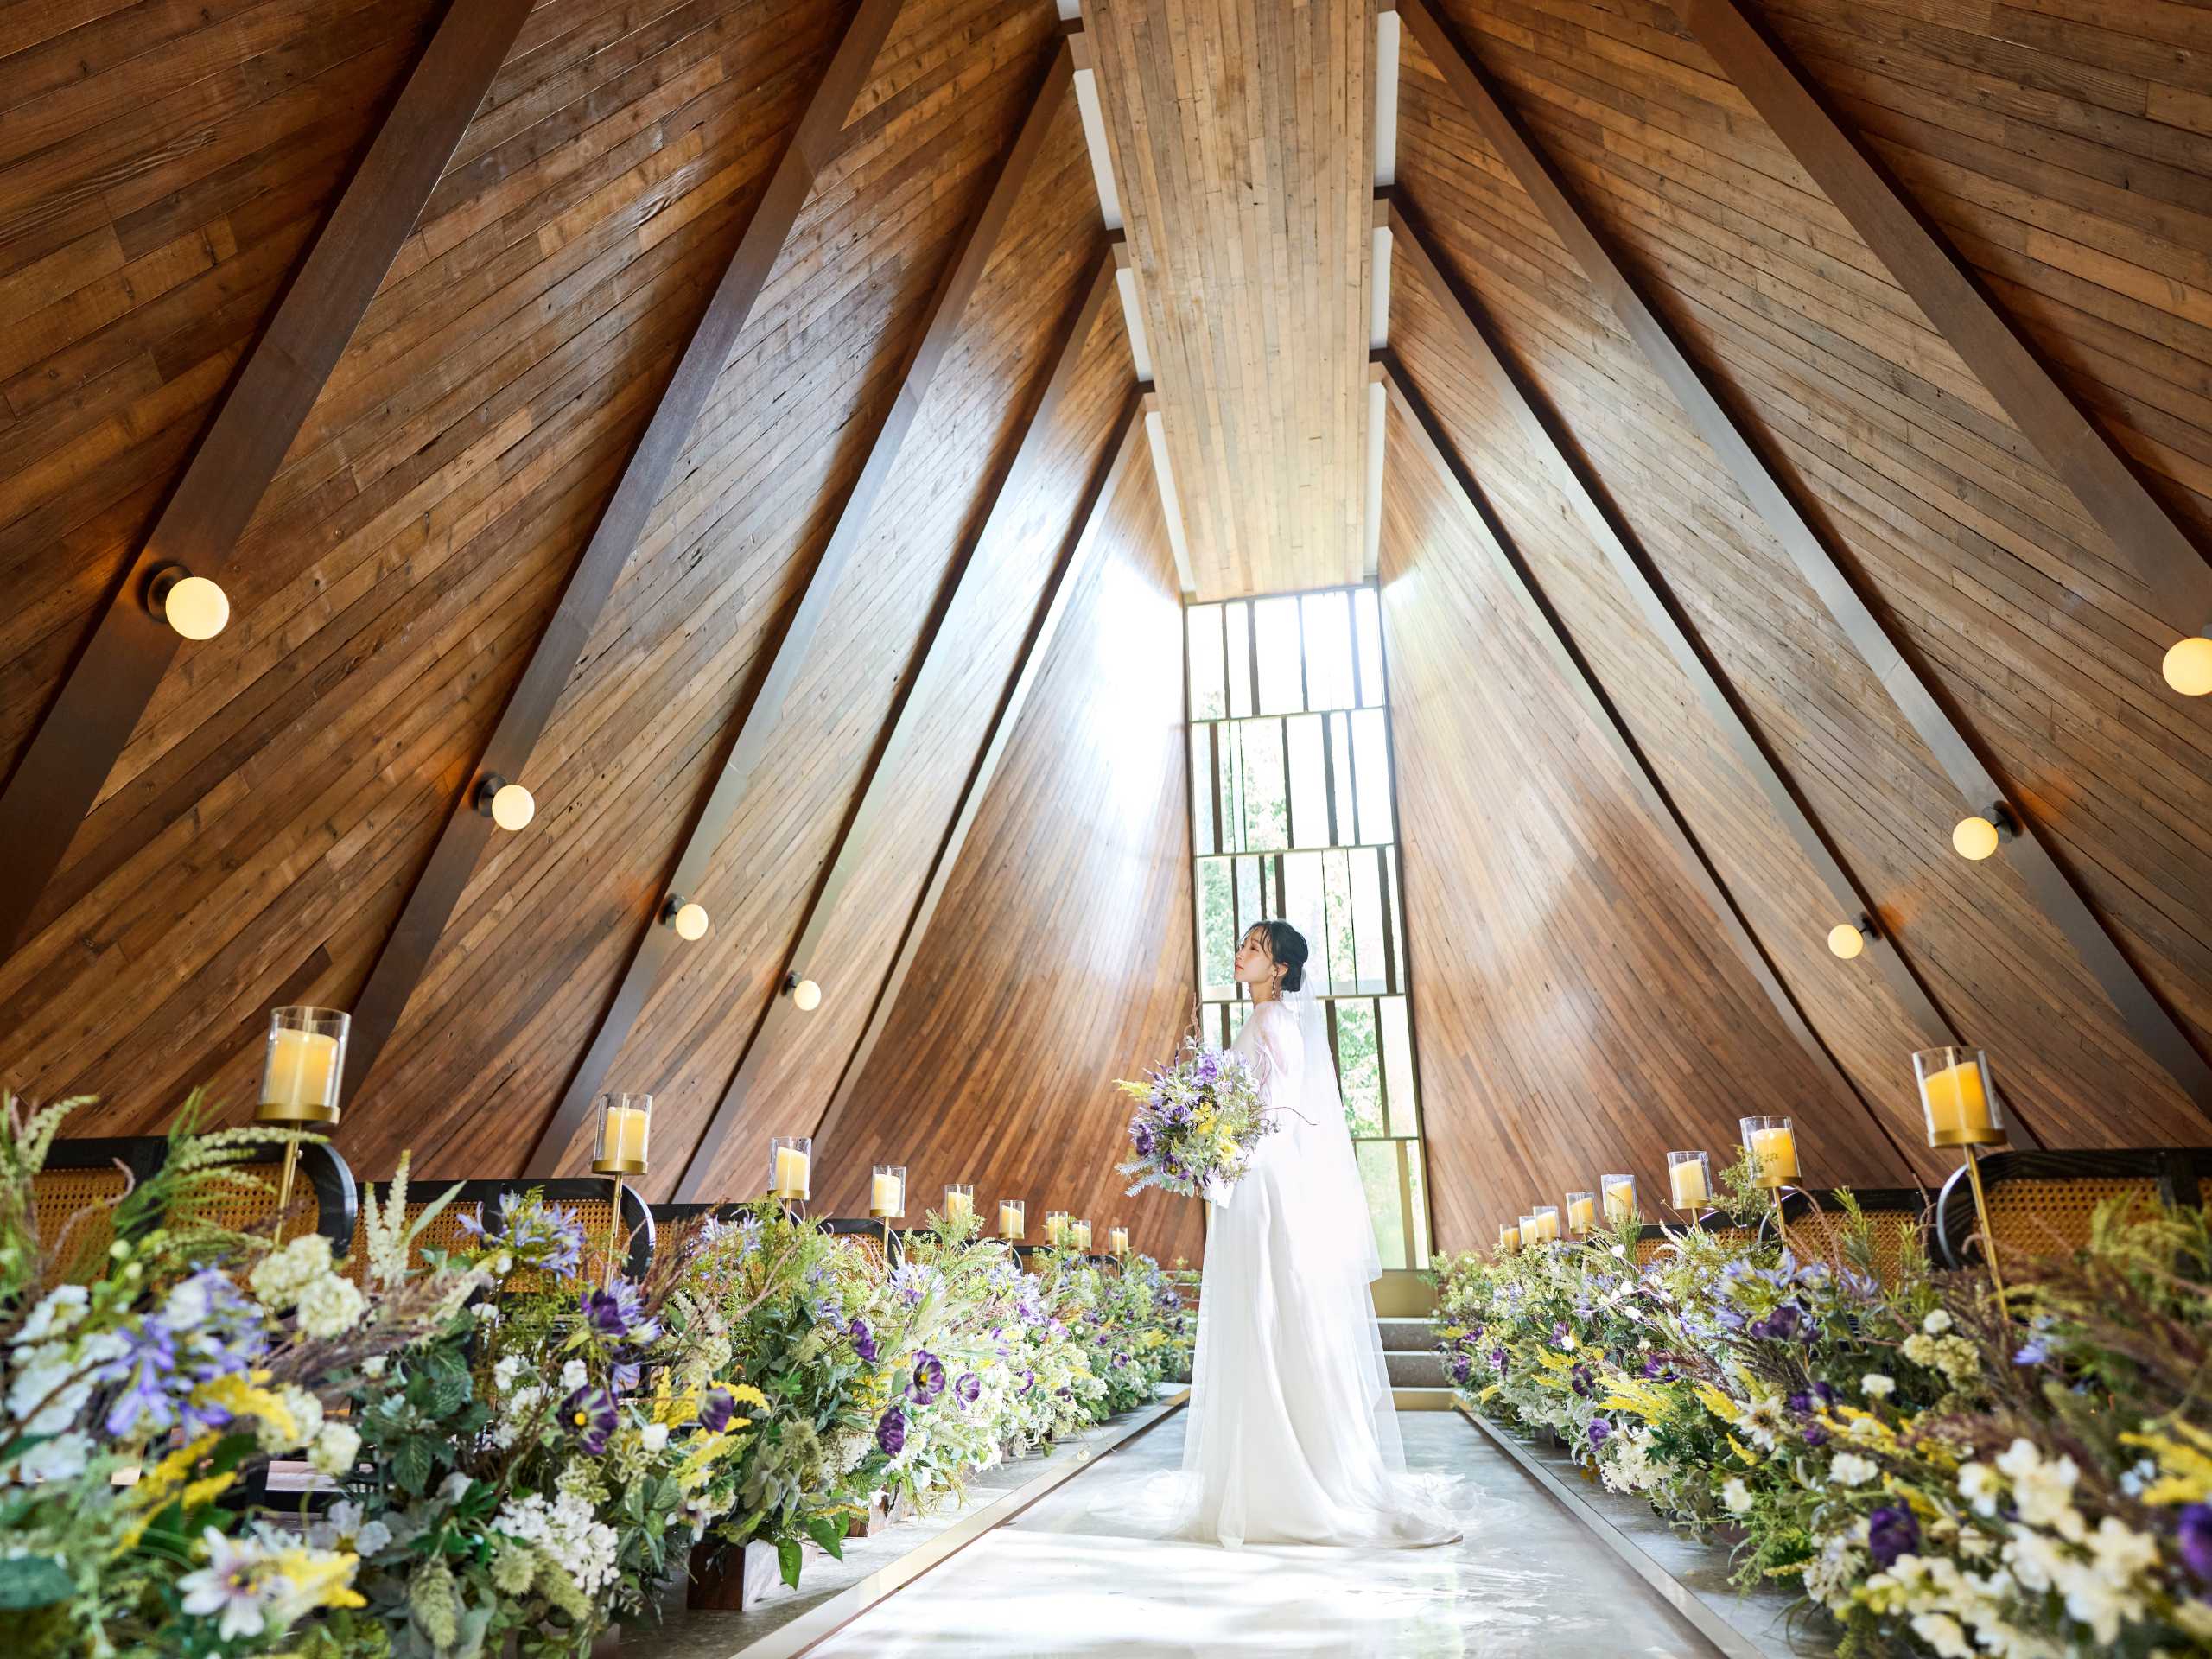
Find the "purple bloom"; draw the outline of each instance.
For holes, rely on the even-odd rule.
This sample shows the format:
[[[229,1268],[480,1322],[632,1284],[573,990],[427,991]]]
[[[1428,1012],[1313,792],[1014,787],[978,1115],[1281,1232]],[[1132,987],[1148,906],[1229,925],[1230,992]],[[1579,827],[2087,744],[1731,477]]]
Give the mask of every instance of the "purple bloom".
[[[887,1456],[896,1458],[903,1450],[906,1434],[906,1420],[902,1411],[894,1406],[884,1413],[878,1423],[876,1435],[877,1444]]]
[[[159,1433],[172,1427],[177,1421],[177,1402],[173,1396],[172,1381],[177,1371],[176,1340],[164,1320],[155,1315],[118,1334],[128,1345],[127,1351],[94,1374],[100,1382],[122,1381],[125,1387],[111,1405],[103,1427],[110,1437],[130,1438],[142,1433]]]
[[[727,1428],[734,1413],[735,1402],[733,1395],[728,1389],[718,1388],[708,1392],[699,1408],[696,1418],[701,1427],[710,1433],[721,1433]]]
[[[629,1339],[647,1343],[658,1334],[658,1323],[645,1315],[639,1287],[632,1281],[619,1276],[607,1287],[585,1290],[580,1297],[580,1306],[588,1329],[606,1341],[615,1342]]]
[[[618,1361],[610,1365],[610,1384],[620,1394],[625,1394],[635,1389],[643,1376],[640,1363],[630,1361]]]
[[[1646,1358],[1642,1368],[1642,1376],[1648,1380],[1656,1380],[1662,1376],[1662,1367],[1659,1357],[1656,1353]]]
[[[606,1389],[588,1384],[571,1394],[563,1402],[560,1413],[563,1425],[575,1433],[580,1449],[594,1457],[603,1452],[620,1421],[614,1398]]]
[[[1492,1367],[1501,1374],[1504,1373],[1509,1368],[1509,1357],[1506,1351],[1503,1346],[1493,1349],[1490,1357],[1490,1362]]]
[[[1016,1391],[1017,1395],[1025,1395],[1033,1389],[1035,1384],[1034,1370],[1026,1368],[1020,1373],[1021,1385]]]
[[[918,1351],[912,1363],[912,1373],[908,1395],[916,1403],[927,1404],[935,1400],[945,1387],[946,1375],[942,1361],[926,1351]]]
[[[1813,1391],[1824,1405],[1831,1407],[1837,1403],[1840,1395],[1833,1384],[1824,1380],[1814,1382]]]
[[[2200,1581],[2212,1586],[2212,1503],[2198,1502],[2183,1505],[2177,1518],[2176,1548],[2183,1563]]]
[[[863,1319],[854,1319],[848,1328],[847,1333],[858,1357],[864,1363],[875,1363],[879,1357],[879,1348],[870,1328]]]
[[[2016,1365],[2038,1366],[2047,1363],[2050,1357],[2049,1350],[2038,1340],[2031,1338],[2014,1354],[2013,1362]]]
[[[1600,1417],[1592,1419],[1588,1427],[1588,1437],[1593,1448],[1601,1446],[1612,1432],[1612,1427],[1607,1420]]]
[[[1815,1421],[1806,1426],[1802,1432],[1802,1439],[1808,1447],[1816,1448],[1827,1443],[1830,1437],[1829,1430]]]
[[[1471,1370],[1471,1360],[1465,1355],[1462,1354],[1453,1358],[1450,1370],[1452,1381],[1459,1385],[1468,1382]]]
[[[953,1385],[954,1396],[963,1408],[975,1403],[980,1396],[982,1387],[980,1376],[972,1371],[962,1375]]]
[[[1870,1554],[1877,1566],[1885,1570],[1891,1567],[1901,1555],[1916,1552],[1921,1536],[1916,1521],[1909,1507],[1901,1505],[1877,1508],[1868,1517],[1868,1543]]]
[[[1569,1336],[1569,1326],[1563,1321],[1555,1321],[1552,1328],[1552,1335],[1554,1342],[1562,1346],[1567,1346]]]
[[[1579,1363],[1570,1368],[1570,1385],[1575,1394],[1583,1398],[1589,1398],[1595,1389],[1595,1375],[1587,1365]]]

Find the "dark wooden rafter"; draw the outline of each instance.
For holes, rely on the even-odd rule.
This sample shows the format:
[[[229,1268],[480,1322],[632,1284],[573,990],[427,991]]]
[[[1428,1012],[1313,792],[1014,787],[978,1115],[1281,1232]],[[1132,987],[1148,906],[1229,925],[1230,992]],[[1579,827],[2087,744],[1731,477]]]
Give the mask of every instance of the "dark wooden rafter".
[[[725,755],[713,789],[686,837],[667,891],[689,892],[699,885],[741,802],[847,564],[865,531],[875,499],[888,480],[938,370],[953,344],[969,300],[980,282],[1054,118],[1071,96],[1071,54],[1062,41],[980,211],[971,222],[930,301],[922,334],[910,353],[865,462]],[[552,1175],[586,1117],[591,1101],[658,978],[676,939],[656,918],[647,923],[618,988],[556,1109],[530,1156],[527,1174]]]
[[[1086,343],[1116,287],[1115,266],[1102,247],[1082,301],[1063,335],[1053,367],[1030,410],[1015,453],[993,494],[984,521],[964,550],[950,597],[938,611],[917,652],[918,666],[906,677],[887,724],[887,734],[869,766],[858,805],[841,836],[826,879],[810,908],[790,958],[793,972],[808,973],[860,868],[874,830],[889,808],[906,758],[912,752],[928,711],[915,702],[914,691],[931,673],[931,664],[963,654],[966,629],[989,599],[984,589],[988,572],[976,563],[976,552],[1020,504],[1031,480],[1044,461],[1053,417],[1074,380]],[[779,1048],[798,1037],[807,1019],[784,995],[776,995],[760,1020],[696,1147],[692,1161],[708,1167],[734,1123],[760,1068]]]
[[[1418,273],[1499,405],[1510,415],[1589,535],[1616,572],[1656,639],[1664,645],[1839,907],[1838,921],[1878,918],[1878,936],[1866,953],[1929,1046],[1955,1043],[1955,1027],[1905,954],[1892,924],[1844,865],[1840,852],[1751,722],[1679,604],[1636,546],[1636,537],[1565,437],[1556,414],[1507,359],[1497,330],[1476,298],[1440,265],[1421,228],[1420,215],[1402,191],[1393,191],[1383,206],[1394,240],[1394,257]],[[2022,1139],[2033,1140],[2032,1129],[2022,1123]]]
[[[2001,802],[2018,828],[2006,846],[2024,887],[2046,918],[2063,933],[2116,1008],[2139,1046],[2175,1079],[2199,1110],[2212,1117],[2212,1067],[2129,959],[2071,876],[2045,844],[2033,817],[1999,780],[1930,677],[1907,657],[1771,467],[1577,201],[1565,180],[1511,110],[1458,32],[1421,0],[1384,0],[1393,5],[1592,284],[1607,302],[1865,663],[1931,752],[1971,811],[1986,812]]]
[[[2162,505],[2106,430],[2063,388],[2040,354],[1916,205],[1827,109],[1796,64],[1739,0],[1679,0],[1678,10],[1706,48],[1999,403],[2109,537],[2129,599],[2188,633],[2212,626],[2212,567],[2176,518]]]
[[[1141,400],[1135,397],[1120,421],[1115,448],[1075,518],[1080,527],[1047,588],[1040,612],[962,796],[961,803],[937,853],[928,882],[918,899],[873,1007],[868,1024],[848,1060],[830,1100],[812,1132],[817,1150],[833,1136],[898,1000],[1068,607],[1096,548],[1107,512],[1132,464],[1147,446]],[[719,1145],[702,1141],[683,1173],[678,1198],[696,1197],[712,1173]]]
[[[173,563],[213,579],[225,566],[518,34],[531,0],[454,0],[257,340],[251,346],[148,537],[108,597],[106,607],[0,797],[0,954],[14,944],[167,671],[180,637],[144,603],[154,573]]]
[[[1532,633],[1597,733],[1611,747],[1659,836],[1669,846],[1693,888],[1712,909],[1729,944],[1820,1074],[1830,1080],[1838,1101],[1866,1116],[1906,1169],[1911,1165],[1879,1113],[1865,1100],[1806,1018],[1672,796],[1549,601],[1474,476],[1462,462],[1434,415],[1395,360],[1388,360],[1388,390],[1427,461],[1467,506],[1498,575],[1530,624]]]
[[[465,778],[442,833],[356,1002],[348,1046],[346,1093],[358,1095],[405,1010],[493,830],[474,804],[477,788],[487,776],[524,781],[529,760],[727,364],[821,168],[838,152],[842,130],[899,10],[901,0],[861,0],[788,143],[615,486],[476,765]]]

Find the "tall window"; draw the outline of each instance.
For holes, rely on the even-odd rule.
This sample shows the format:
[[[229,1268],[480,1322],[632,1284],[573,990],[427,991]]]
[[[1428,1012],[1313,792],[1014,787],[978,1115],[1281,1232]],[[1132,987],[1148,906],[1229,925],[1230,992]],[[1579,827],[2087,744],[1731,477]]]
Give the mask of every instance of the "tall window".
[[[1260,919],[1286,918],[1309,931],[1311,988],[1324,1001],[1335,1066],[1384,1266],[1427,1267],[1430,1237],[1420,1132],[1419,1090],[1408,996],[1389,713],[1376,592],[1365,587],[1186,607],[1195,916],[1201,1018],[1210,1040],[1231,1041],[1251,1007],[1231,972],[1242,934]]]

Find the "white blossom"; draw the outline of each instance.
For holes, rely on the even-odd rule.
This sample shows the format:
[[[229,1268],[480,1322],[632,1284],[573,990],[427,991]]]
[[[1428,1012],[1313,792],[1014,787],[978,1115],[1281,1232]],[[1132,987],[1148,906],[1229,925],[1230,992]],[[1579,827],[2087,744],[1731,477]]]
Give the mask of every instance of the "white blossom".
[[[1862,1376],[1860,1384],[1863,1394],[1869,1398],[1884,1398],[1894,1394],[1895,1381],[1886,1374],[1870,1372]]]
[[[1951,1313],[1939,1306],[1929,1313],[1922,1322],[1922,1330],[1930,1335],[1940,1335],[1951,1329],[1954,1322]]]
[[[1858,1487],[1876,1478],[1879,1472],[1879,1466],[1871,1459],[1847,1451],[1838,1453],[1829,1464],[1829,1475],[1832,1479],[1847,1487]]]

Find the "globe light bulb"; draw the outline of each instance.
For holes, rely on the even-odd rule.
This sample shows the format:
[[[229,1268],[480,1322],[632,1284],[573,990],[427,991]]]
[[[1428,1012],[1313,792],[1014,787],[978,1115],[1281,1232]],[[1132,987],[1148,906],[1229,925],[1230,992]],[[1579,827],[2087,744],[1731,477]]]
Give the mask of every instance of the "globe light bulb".
[[[535,809],[534,798],[527,788],[517,783],[507,783],[497,789],[491,799],[491,817],[499,828],[512,832],[524,829],[533,819]]]
[[[162,615],[181,637],[195,641],[211,639],[219,633],[229,620],[230,605],[225,591],[213,580],[194,575],[183,575],[166,584],[160,591],[159,602]]]
[[[1999,839],[1997,828],[1988,818],[1976,815],[1961,819],[1955,827],[1952,836],[1952,844],[1961,857],[1977,861],[1986,859],[1997,850]]]
[[[2164,658],[2163,669],[2164,679],[2171,689],[2183,696],[2201,696],[2212,693],[2212,638],[2198,635],[2183,639],[2170,648]]]
[[[1840,924],[1831,930],[1827,938],[1828,947],[1836,957],[1845,960],[1850,960],[1860,956],[1865,947],[1865,936],[1859,927],[1847,924]]]
[[[819,984],[810,979],[802,978],[794,988],[792,996],[794,1004],[800,1012],[811,1012],[820,1006],[823,994]]]
[[[678,937],[687,941],[695,941],[703,937],[709,930],[709,914],[703,906],[696,902],[686,901],[678,907],[673,918],[673,927]]]

